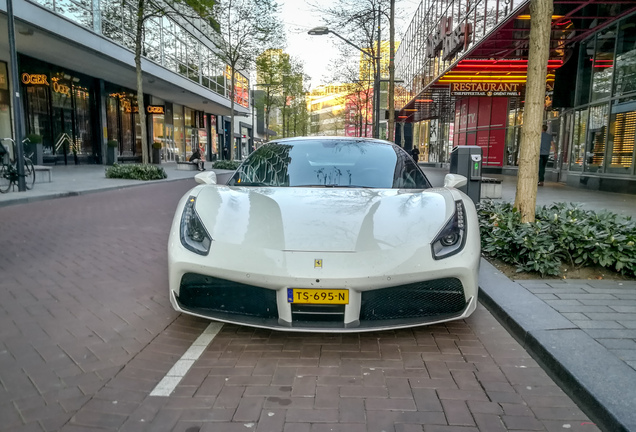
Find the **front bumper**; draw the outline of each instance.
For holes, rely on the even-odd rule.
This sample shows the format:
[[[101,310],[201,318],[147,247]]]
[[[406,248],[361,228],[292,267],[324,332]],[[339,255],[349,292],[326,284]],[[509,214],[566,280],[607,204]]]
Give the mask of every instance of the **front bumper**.
[[[357,332],[404,328],[439,323],[468,317],[476,309],[476,294],[467,297],[461,281],[456,278],[445,278],[361,291],[349,289],[350,303],[346,305],[302,305],[287,303],[286,288],[270,289],[193,273],[185,273],[181,279],[179,294],[171,290],[170,301],[177,311],[213,320],[262,328],[304,332]]]

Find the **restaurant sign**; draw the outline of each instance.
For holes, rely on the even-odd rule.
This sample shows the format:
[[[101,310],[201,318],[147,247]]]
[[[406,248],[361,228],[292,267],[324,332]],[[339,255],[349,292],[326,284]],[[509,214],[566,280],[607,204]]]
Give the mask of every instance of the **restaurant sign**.
[[[471,82],[469,83],[451,83],[451,96],[476,96],[499,97],[521,96],[523,88],[523,84],[519,83],[497,83],[475,82]]]

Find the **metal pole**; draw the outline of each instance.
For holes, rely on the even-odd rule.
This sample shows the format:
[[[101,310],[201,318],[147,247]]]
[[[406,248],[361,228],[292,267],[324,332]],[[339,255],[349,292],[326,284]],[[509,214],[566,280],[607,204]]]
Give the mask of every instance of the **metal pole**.
[[[377,63],[376,68],[376,73],[374,85],[374,112],[373,135],[375,139],[379,138],[380,104],[380,83],[381,51],[381,10],[378,6],[377,47],[377,55],[376,59]]]
[[[24,173],[24,164],[22,142],[22,106],[20,96],[20,86],[18,77],[17,56],[15,42],[15,33],[13,9],[12,0],[7,0],[7,11],[8,27],[9,45],[11,69],[11,80],[13,92],[13,103],[16,152],[16,162],[18,174],[18,190],[22,192],[26,191],[26,183]]]

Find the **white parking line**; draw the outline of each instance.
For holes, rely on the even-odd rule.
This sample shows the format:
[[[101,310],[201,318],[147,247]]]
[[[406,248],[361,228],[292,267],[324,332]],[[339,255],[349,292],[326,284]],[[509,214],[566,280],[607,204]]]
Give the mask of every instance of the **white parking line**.
[[[201,355],[223,326],[223,323],[211,322],[203,332],[192,344],[189,348],[151,392],[149,396],[162,396],[166,397],[170,395],[194,363]]]

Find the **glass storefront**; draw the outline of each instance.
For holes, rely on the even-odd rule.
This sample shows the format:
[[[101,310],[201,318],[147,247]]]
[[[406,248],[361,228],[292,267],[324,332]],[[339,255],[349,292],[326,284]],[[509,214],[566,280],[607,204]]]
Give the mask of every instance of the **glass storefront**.
[[[43,143],[44,163],[102,163],[102,147],[107,142],[116,141],[118,162],[141,162],[142,155],[141,140],[141,128],[135,91],[114,85],[27,57],[22,57],[20,65],[25,115],[25,125],[27,134],[39,135]],[[198,146],[203,154],[207,154],[211,134],[211,151],[218,152],[216,122],[208,127],[206,117],[203,112],[148,96],[147,106],[147,121],[149,132],[149,146],[156,142],[161,143],[160,160],[165,161],[186,160]],[[0,62],[0,133],[11,137],[11,121],[6,63]],[[105,124],[101,124],[99,105],[105,110]],[[98,97],[103,84],[102,98]]]
[[[184,113],[184,107],[181,105],[173,104],[173,124],[174,147],[175,153],[179,156],[180,160],[184,160],[186,155],[185,144],[185,136]]]
[[[109,141],[117,141],[119,153],[118,157],[120,161],[136,160],[141,161],[142,152],[141,147],[141,131],[140,127],[136,94],[131,90],[121,88],[113,86],[107,85],[106,90],[108,94],[106,98],[107,119],[107,135],[106,139]]]
[[[35,60],[25,56],[20,56],[20,75],[24,104],[26,133],[40,136],[42,141],[44,162],[53,163],[96,163],[100,162],[99,149],[93,138],[95,117],[93,80],[86,76]]]
[[[610,117],[610,124],[608,144],[608,165],[607,172],[622,174],[628,174],[633,172],[634,162],[634,146],[636,138],[636,97],[620,99],[612,106],[612,113]]]
[[[636,15],[632,15],[606,28],[581,44],[575,101],[578,107],[566,113],[567,119],[564,146],[570,149],[569,170],[592,174],[635,175],[634,167],[636,132]]]

